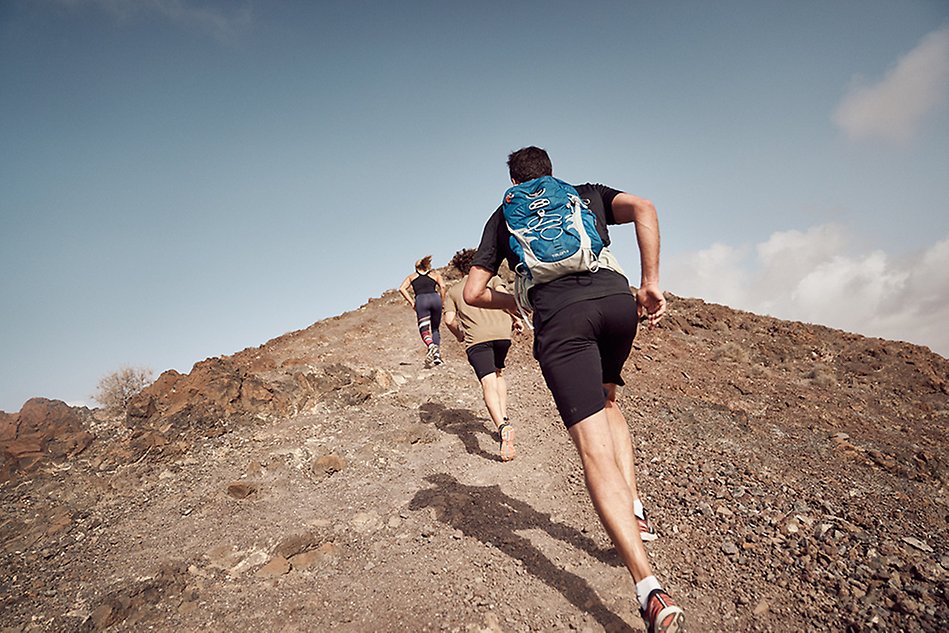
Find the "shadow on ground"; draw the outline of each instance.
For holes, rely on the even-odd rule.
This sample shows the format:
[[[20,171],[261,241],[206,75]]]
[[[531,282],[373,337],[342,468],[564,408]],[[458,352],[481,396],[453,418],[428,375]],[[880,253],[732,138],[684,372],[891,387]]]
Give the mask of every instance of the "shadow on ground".
[[[493,442],[498,442],[496,435],[488,430],[484,420],[467,409],[450,409],[438,403],[429,402],[422,404],[419,408],[419,415],[421,422],[433,424],[441,431],[456,435],[462,442],[467,452],[491,461],[502,461],[499,453],[490,453],[481,448],[480,435],[485,435]]]
[[[537,529],[545,531],[550,537],[566,543],[609,565],[619,566],[620,562],[614,551],[600,549],[594,541],[574,528],[552,521],[549,514],[540,513],[527,504],[503,493],[498,485],[488,486],[470,486],[461,483],[451,475],[441,473],[428,476],[425,480],[436,486],[417,492],[409,507],[415,511],[430,507],[435,509],[437,519],[469,536],[491,545],[512,558],[522,562],[523,569],[559,592],[578,609],[591,615],[605,630],[613,632],[634,630],[618,616],[607,608],[585,579],[557,566],[532,544],[530,540],[518,534],[518,530]]]

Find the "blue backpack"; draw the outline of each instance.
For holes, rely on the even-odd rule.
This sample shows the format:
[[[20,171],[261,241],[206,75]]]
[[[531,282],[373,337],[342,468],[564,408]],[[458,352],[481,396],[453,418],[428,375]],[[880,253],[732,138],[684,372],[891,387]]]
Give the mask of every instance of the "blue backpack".
[[[528,308],[527,291],[533,285],[548,282],[566,275],[581,272],[596,272],[601,266],[601,253],[608,259],[609,255],[596,228],[596,216],[571,185],[551,176],[544,176],[514,186],[506,191],[501,210],[511,236],[509,244],[519,260],[514,272],[518,275],[515,291],[519,306]],[[612,264],[604,262],[604,267],[615,268]]]

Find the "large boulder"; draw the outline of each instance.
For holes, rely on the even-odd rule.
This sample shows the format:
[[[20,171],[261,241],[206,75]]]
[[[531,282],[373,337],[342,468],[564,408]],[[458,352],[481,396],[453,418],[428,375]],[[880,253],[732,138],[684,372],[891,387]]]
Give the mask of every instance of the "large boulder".
[[[20,473],[30,472],[46,460],[63,460],[73,457],[86,449],[95,437],[87,430],[91,415],[88,409],[72,407],[61,401],[42,398],[33,398],[25,403],[18,414],[0,413],[0,481],[5,481]]]
[[[208,429],[220,426],[223,421],[239,416],[256,416],[268,411],[275,396],[272,390],[257,376],[228,358],[215,357],[195,364],[190,374],[183,375],[173,370],[164,372],[155,382],[133,398],[127,410],[128,425],[133,428],[153,427],[158,422],[169,422],[178,428],[195,427]]]

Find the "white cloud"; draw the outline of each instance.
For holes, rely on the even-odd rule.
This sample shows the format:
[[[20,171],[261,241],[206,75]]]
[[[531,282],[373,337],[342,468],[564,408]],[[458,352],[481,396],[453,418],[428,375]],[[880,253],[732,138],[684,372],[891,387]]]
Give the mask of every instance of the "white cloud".
[[[837,225],[820,225],[804,231],[777,232],[753,249],[716,244],[704,250],[675,258],[664,267],[664,285],[673,292],[780,318],[821,324],[870,336],[907,341],[928,346],[938,353],[949,357],[949,241],[949,236],[907,261],[896,262],[883,251],[853,253],[843,228]]]
[[[816,226],[805,232],[793,230],[781,232],[776,232],[766,241],[756,246],[756,251],[763,264],[769,267],[775,267],[782,263],[787,263],[787,257],[794,257],[798,265],[813,265],[840,251],[844,242],[844,238],[840,227],[833,224]]]
[[[925,116],[945,103],[949,94],[949,27],[944,27],[925,36],[915,48],[901,58],[882,80],[868,85],[861,78],[855,78],[852,86],[835,111],[833,119],[853,140],[880,138],[884,140],[902,142],[913,137]]]
[[[251,25],[251,11],[247,4],[228,13],[207,5],[189,0],[53,0],[58,4],[74,9],[89,7],[95,7],[111,15],[116,19],[122,21],[131,21],[143,17],[157,16],[184,27],[205,32],[222,41],[229,41]]]
[[[785,306],[790,310],[799,311],[802,319],[823,323],[835,323],[846,324],[849,329],[855,329],[888,309],[889,298],[902,294],[908,274],[904,272],[891,270],[884,252],[876,251],[869,254],[855,257],[836,256],[819,264],[798,280],[789,296],[793,305]]]
[[[691,254],[681,260],[677,260],[669,263],[669,271],[663,274],[671,278],[685,277],[689,279],[691,292],[697,297],[716,297],[716,301],[731,305],[744,301],[745,272],[740,265],[745,256],[741,251],[723,244],[716,243],[707,249]]]

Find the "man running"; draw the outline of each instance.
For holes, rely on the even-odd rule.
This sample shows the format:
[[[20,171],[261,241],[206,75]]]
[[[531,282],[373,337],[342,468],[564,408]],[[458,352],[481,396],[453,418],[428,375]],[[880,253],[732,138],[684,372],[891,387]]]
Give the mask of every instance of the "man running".
[[[444,322],[457,339],[465,345],[467,357],[481,385],[485,404],[498,433],[501,461],[509,461],[515,458],[514,429],[507,415],[507,388],[503,373],[506,357],[511,346],[512,316],[502,310],[492,310],[470,306],[463,300],[463,291],[475,249],[464,249],[456,253],[450,263],[465,276],[460,282],[450,287],[447,291],[444,312]],[[505,290],[499,277],[493,275],[487,283],[487,287],[500,291]],[[520,322],[515,320],[515,327],[520,329]]]
[[[642,530],[649,530],[644,516],[638,516],[633,508],[639,508],[634,468],[634,452],[627,422],[616,402],[616,388],[624,384],[620,374],[631,349],[639,318],[654,326],[665,314],[666,304],[659,286],[659,230],[656,210],[651,201],[601,185],[586,184],[575,187],[579,195],[596,216],[596,230],[605,245],[609,245],[608,224],[634,223],[640,255],[641,283],[634,297],[618,265],[601,267],[594,272],[571,273],[529,289],[535,331],[534,352],[559,412],[582,461],[587,488],[600,520],[633,578],[641,612],[649,633],[671,633],[682,629],[684,614],[653,575],[643,544]],[[488,219],[464,289],[463,298],[469,305],[513,311],[518,307],[513,295],[487,285],[505,258],[513,270],[520,263],[510,244],[511,235],[500,206]],[[543,149],[531,146],[513,152],[508,158],[509,175],[514,186],[553,174],[550,158]]]

